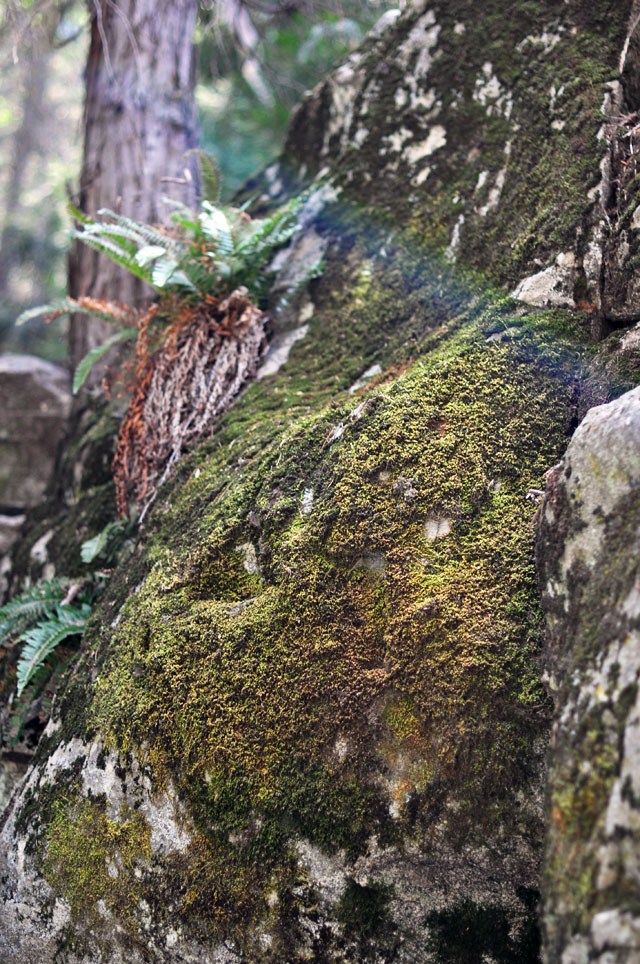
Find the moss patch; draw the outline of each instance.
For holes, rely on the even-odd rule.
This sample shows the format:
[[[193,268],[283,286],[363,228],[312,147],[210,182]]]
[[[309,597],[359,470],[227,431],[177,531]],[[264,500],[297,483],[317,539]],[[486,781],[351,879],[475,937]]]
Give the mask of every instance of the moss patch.
[[[504,964],[539,964],[541,941],[535,912],[538,895],[534,892],[522,890],[519,895],[527,915],[518,925],[502,907],[482,907],[468,899],[446,910],[433,912],[425,922],[429,930],[427,942],[429,950],[433,953],[435,964],[481,964],[489,958]]]
[[[132,925],[140,889],[136,871],[150,859],[151,854],[149,825],[141,814],[123,806],[116,821],[106,816],[104,804],[79,797],[61,796],[54,802],[52,816],[47,826],[43,873],[55,893],[68,901],[73,919],[76,923],[87,924],[87,915],[94,916],[97,902],[103,900],[108,910],[122,923]]]
[[[538,680],[537,657],[541,628],[533,572],[531,521],[535,506],[526,496],[564,447],[573,414],[572,386],[579,364],[562,330],[567,318],[560,313],[523,319],[494,308],[451,319],[446,342],[438,333],[442,309],[424,286],[392,317],[393,273],[402,267],[399,258],[386,278],[373,280],[342,307],[343,326],[334,321],[335,295],[316,313],[309,340],[296,346],[288,369],[275,383],[253,385],[226,418],[216,442],[184,462],[170,498],[160,498],[147,549],[148,577],[126,604],[115,632],[98,631],[107,645],[88,721],[118,749],[146,755],[158,780],[171,776],[190,803],[210,863],[220,875],[191,871],[188,905],[220,936],[236,932],[235,919],[261,921],[274,880],[284,889],[296,867],[288,843],[292,836],[304,836],[329,852],[343,850],[349,859],[365,852],[374,834],[382,846],[412,835],[427,846],[434,813],[448,815],[452,835],[483,838],[483,826],[513,819],[512,795],[531,778],[531,740],[545,729],[548,705]],[[388,310],[386,349],[393,362],[373,386],[351,397],[335,391],[355,379],[380,350]],[[333,324],[348,348],[362,344],[359,361],[342,372],[324,345]],[[413,328],[414,362],[397,364],[402,342]]]
[[[583,254],[593,203],[588,194],[600,181],[599,163],[608,147],[599,137],[606,84],[616,78],[631,4],[608,1],[588,10],[577,0],[562,4],[521,0],[510,4],[507,17],[502,0],[483,3],[481,18],[474,0],[437,0],[411,9],[379,39],[370,39],[358,67],[366,75],[341,126],[334,121],[335,135],[326,142],[326,157],[317,157],[322,138],[334,92],[329,82],[310,94],[292,125],[287,146],[287,157],[310,168],[330,160],[334,180],[377,221],[388,219],[388,227],[405,224],[415,241],[443,252],[459,226],[459,260],[506,285],[538,270],[561,250]],[[444,144],[417,162],[410,151],[439,126]],[[336,98],[334,114],[342,107]]]

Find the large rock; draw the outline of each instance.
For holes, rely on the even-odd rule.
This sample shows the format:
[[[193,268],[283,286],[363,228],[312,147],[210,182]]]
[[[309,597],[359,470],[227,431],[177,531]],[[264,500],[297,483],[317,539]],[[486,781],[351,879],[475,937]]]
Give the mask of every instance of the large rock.
[[[68,373],[54,364],[33,356],[2,354],[0,358],[0,405],[3,415],[0,427],[0,513],[7,508],[14,510],[37,505],[50,478],[58,445],[70,410],[71,396]]]
[[[585,382],[590,405],[616,391],[609,374],[618,342],[598,367],[588,332],[602,327],[602,260],[610,213],[603,201],[611,148],[602,112],[620,108],[631,3],[436,1],[411,5],[307,98],[292,123],[286,157],[261,179],[263,207],[314,176],[298,236],[278,259],[279,340],[259,379],[240,396],[211,441],[187,458],[159,497],[132,557],[118,567],[86,631],[81,654],[5,821],[0,841],[0,959],[8,964],[141,961],[299,964],[303,961],[535,964],[540,951],[536,909],[543,851],[545,758],[552,708],[541,682],[538,662],[544,631],[534,570],[533,518],[547,470],[564,452],[579,415]],[[78,546],[107,504],[102,485],[100,511],[61,527],[43,519],[31,532],[59,573],[79,573]],[[325,272],[292,297],[304,263],[321,257]],[[35,576],[28,542],[18,555],[23,576]],[[77,494],[61,485],[60,517]],[[549,961],[559,945],[549,930]]]
[[[611,403],[591,410],[577,430],[562,461],[550,472],[539,519],[538,560],[549,632],[543,660],[548,683],[557,706],[557,721],[554,725],[548,799],[548,831],[544,882],[547,959],[565,964],[585,964],[589,961],[623,964],[640,959],[640,706],[638,684],[640,673],[640,388]]]
[[[25,518],[25,508],[38,505],[51,476],[57,449],[64,430],[71,405],[71,395],[68,373],[59,367],[37,357],[5,353],[0,355],[0,408],[3,414],[0,426],[0,601],[4,595],[11,551]]]

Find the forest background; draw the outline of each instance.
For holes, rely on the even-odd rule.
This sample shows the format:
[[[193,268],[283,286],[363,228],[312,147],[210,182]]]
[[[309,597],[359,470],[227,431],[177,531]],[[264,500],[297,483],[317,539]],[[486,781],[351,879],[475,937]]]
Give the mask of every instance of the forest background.
[[[65,208],[78,180],[81,163],[85,64],[89,38],[90,6],[77,0],[5,0],[0,6],[0,351],[30,352],[64,365],[67,356],[66,317],[16,328],[13,321],[26,308],[59,298],[66,291],[70,219]],[[199,52],[196,97],[203,150],[216,161],[223,199],[228,199],[249,177],[276,156],[282,146],[289,115],[305,90],[314,86],[354,47],[385,11],[398,5],[389,0],[201,0],[195,39]]]

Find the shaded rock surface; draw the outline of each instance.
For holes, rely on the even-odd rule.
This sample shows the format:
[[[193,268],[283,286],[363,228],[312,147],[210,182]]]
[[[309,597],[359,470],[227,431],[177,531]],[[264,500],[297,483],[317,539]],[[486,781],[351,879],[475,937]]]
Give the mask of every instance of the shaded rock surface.
[[[62,437],[71,405],[71,395],[68,373],[59,367],[36,357],[4,353],[0,358],[0,409],[3,413],[0,428],[0,601],[6,589],[6,575],[10,567],[9,554],[25,520],[24,509],[38,505],[50,478],[58,445]]]
[[[628,962],[640,955],[640,909],[638,885],[640,874],[640,706],[637,699],[640,659],[640,388],[607,405],[593,408],[577,430],[562,461],[550,473],[538,525],[539,568],[549,631],[543,659],[549,687],[559,708],[552,741],[545,876],[545,918],[548,960]]]
[[[22,509],[38,504],[51,475],[58,443],[62,435],[71,404],[71,397],[68,373],[56,365],[32,356],[5,354],[0,356],[0,404],[3,414],[0,432],[0,511],[7,509]]]
[[[535,964],[541,955],[537,913],[545,823],[545,759],[553,708],[539,676],[544,627],[534,569],[534,517],[547,470],[561,457],[585,408],[607,401],[639,380],[633,347],[617,332],[596,349],[591,332],[604,332],[602,257],[611,238],[603,183],[612,155],[603,112],[620,108],[636,47],[628,41],[631,3],[516,3],[441,0],[411,5],[306,98],[292,123],[286,157],[259,180],[262,207],[310,183],[300,234],[278,258],[273,306],[278,340],[260,375],[225,415],[215,436],[182,461],[160,495],[132,553],[117,567],[84,635],[82,651],[5,818],[0,840],[0,961],[45,962],[376,962]],[[81,425],[53,500],[58,516],[35,517],[16,557],[12,586],[44,572],[82,574],[78,545],[102,526],[114,504],[108,476],[109,421],[91,417]],[[323,275],[290,294],[305,261],[323,256]],[[559,963],[563,929],[548,925],[548,960]]]

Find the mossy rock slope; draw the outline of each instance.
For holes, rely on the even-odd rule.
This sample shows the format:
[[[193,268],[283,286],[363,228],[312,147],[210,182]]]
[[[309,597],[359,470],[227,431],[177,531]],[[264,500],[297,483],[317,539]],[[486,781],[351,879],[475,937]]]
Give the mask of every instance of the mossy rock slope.
[[[623,95],[620,68],[631,4],[488,3],[440,2],[410,6],[306,99],[293,120],[285,158],[260,178],[263,207],[309,183],[301,233],[280,261],[274,293],[274,354],[207,441],[185,458],[160,493],[131,557],[115,571],[84,636],[81,655],[39,745],[33,765],[4,819],[0,961],[33,962],[389,962],[535,964],[541,954],[537,910],[544,831],[543,796],[551,704],[539,678],[543,625],[534,568],[534,517],[547,472],[567,446],[585,402],[605,401],[637,378],[633,362],[616,367],[618,340],[600,361],[592,335],[607,328],[598,270],[607,215],[599,188],[611,147],[602,132],[602,101]],[[298,270],[322,253],[324,272],[293,295],[287,291]],[[518,283],[520,302],[507,295]]]

